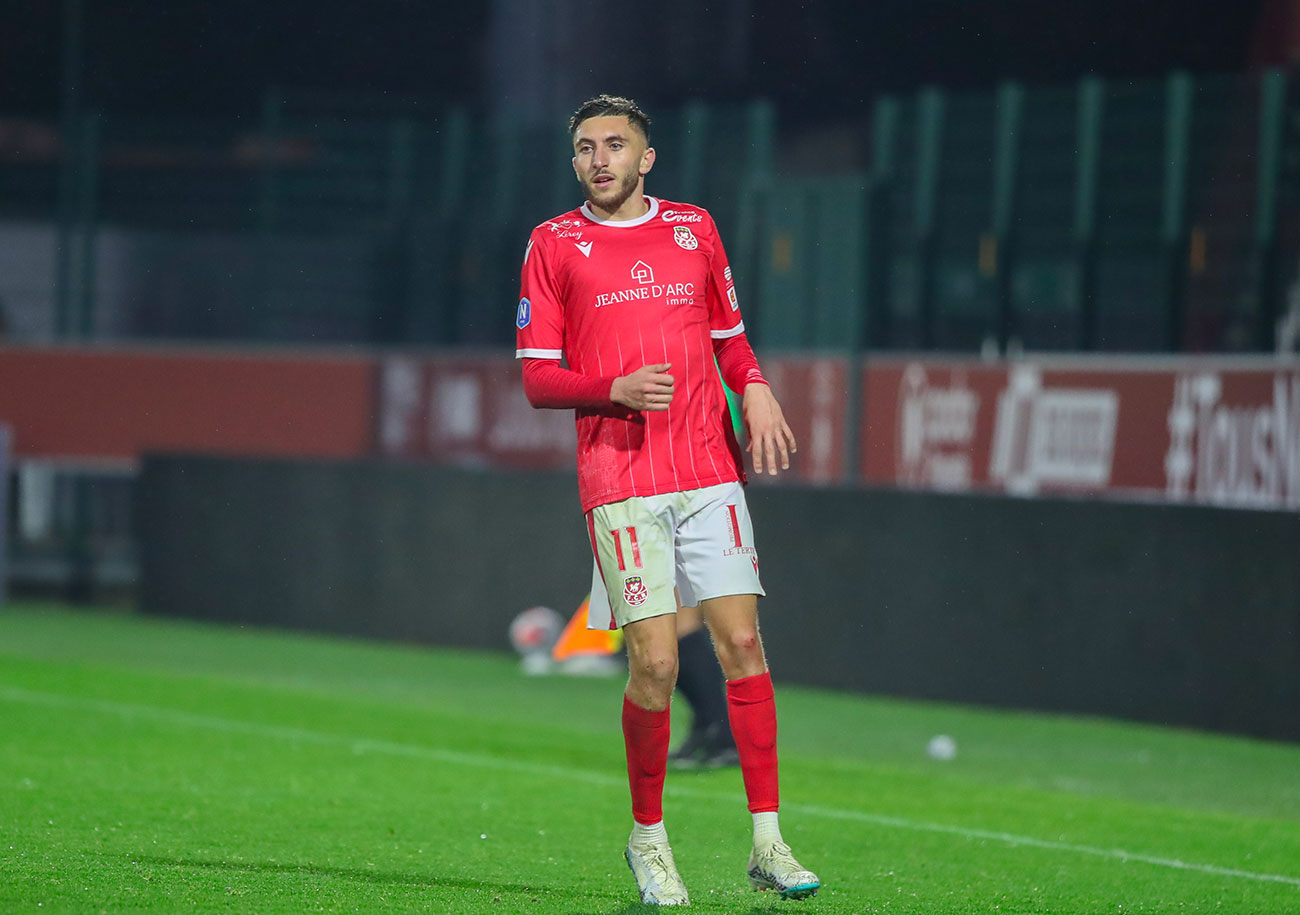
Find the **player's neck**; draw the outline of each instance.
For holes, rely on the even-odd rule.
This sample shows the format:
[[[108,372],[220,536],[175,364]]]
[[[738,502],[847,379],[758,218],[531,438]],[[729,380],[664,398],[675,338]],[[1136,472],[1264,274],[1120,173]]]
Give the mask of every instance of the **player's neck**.
[[[601,221],[625,221],[639,218],[647,213],[650,208],[650,204],[641,187],[637,191],[627,198],[617,209],[610,211],[603,208],[591,200],[586,201],[591,214]]]

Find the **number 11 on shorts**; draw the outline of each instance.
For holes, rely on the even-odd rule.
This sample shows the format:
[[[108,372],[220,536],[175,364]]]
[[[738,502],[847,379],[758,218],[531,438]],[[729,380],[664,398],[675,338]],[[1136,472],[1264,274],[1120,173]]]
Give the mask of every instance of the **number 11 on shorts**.
[[[637,538],[635,526],[629,526],[622,529],[628,534],[634,567],[640,569],[642,565],[641,554]],[[622,542],[621,530],[613,529],[609,531],[613,538],[619,570],[627,571]]]

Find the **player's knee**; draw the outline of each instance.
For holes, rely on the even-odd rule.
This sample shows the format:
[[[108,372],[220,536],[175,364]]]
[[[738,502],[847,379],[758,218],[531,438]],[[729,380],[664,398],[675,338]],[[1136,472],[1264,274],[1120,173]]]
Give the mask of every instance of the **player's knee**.
[[[669,652],[648,652],[629,658],[629,669],[632,676],[644,682],[660,684],[671,684],[675,683],[678,667],[677,657]]]
[[[724,642],[730,653],[742,657],[752,655],[761,651],[761,645],[758,634],[757,629],[752,627],[741,627],[729,632]]]

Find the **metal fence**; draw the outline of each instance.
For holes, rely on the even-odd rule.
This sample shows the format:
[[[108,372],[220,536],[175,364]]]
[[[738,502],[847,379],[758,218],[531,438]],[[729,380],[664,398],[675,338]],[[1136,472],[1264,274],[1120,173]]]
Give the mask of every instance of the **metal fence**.
[[[992,92],[950,93],[935,89],[875,101],[870,162],[860,175],[824,179],[776,178],[761,187],[759,326],[768,345],[935,350],[1272,351],[1278,321],[1300,294],[1300,108],[1296,80],[1273,71],[1259,75],[1198,77],[1177,72],[1160,81],[1107,81],[1090,76],[1074,86],[1029,88],[1009,83]]]
[[[840,132],[862,138],[859,167],[831,175],[782,138],[778,116],[770,104],[691,105],[657,114],[654,140],[664,149],[651,180],[652,193],[705,204],[715,213],[737,269],[749,324],[759,345],[842,349],[1208,351],[1268,351],[1290,297],[1300,299],[1300,94],[1295,79],[1272,73],[1130,81],[1089,77],[1074,85],[954,93],[935,88],[877,99],[858,116],[845,111]],[[460,109],[428,114],[353,100],[271,94],[257,123],[145,123],[89,114],[70,130],[27,124],[0,160],[0,230],[6,234],[0,285],[13,337],[25,338],[144,338],[507,345],[522,242],[533,225],[577,200],[560,112],[544,128]]]

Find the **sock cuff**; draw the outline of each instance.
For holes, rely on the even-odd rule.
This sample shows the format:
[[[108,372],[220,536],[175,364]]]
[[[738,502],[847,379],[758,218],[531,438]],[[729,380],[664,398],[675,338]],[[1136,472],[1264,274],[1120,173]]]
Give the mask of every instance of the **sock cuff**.
[[[660,711],[653,711],[639,706],[624,695],[623,709],[622,713],[623,721],[640,727],[651,728],[666,726],[670,720],[670,707]]]
[[[774,699],[774,690],[769,670],[761,674],[727,681],[726,685],[729,702],[740,704],[754,704]]]

